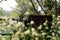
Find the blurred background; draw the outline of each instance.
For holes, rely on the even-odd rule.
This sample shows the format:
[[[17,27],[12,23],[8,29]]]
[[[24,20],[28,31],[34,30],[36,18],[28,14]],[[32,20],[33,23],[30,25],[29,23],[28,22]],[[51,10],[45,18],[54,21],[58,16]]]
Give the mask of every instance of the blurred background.
[[[0,40],[60,40],[60,0],[0,0]]]

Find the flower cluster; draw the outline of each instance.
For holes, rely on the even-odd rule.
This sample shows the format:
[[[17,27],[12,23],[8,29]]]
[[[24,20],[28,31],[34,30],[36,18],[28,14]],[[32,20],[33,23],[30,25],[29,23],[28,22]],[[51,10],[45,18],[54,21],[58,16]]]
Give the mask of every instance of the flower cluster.
[[[0,32],[3,32],[1,30],[4,30],[5,32],[10,32],[11,31],[12,34],[12,40],[58,40],[59,39],[59,35],[60,35],[60,16],[58,16],[57,18],[54,18],[54,16],[53,16],[53,19],[56,19],[51,22],[48,22],[48,20],[45,20],[45,22],[43,24],[41,24],[37,28],[34,28],[34,26],[31,25],[34,25],[35,23],[33,20],[30,21],[30,23],[28,23],[29,24],[29,27],[25,27],[24,23],[22,22],[13,21],[12,18],[5,18],[5,20],[2,21],[0,21]],[[25,28],[26,30],[24,30]],[[49,26],[49,25],[51,25]],[[3,19],[4,19],[4,18]],[[23,30],[24,30],[24,31]]]

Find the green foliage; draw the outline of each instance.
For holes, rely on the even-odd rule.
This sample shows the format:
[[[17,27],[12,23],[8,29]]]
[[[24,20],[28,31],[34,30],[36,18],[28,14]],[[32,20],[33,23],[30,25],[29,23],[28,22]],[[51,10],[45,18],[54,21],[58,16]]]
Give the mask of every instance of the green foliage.
[[[52,9],[53,6],[52,1],[53,0],[46,0],[45,3],[45,7],[48,7],[49,10]]]
[[[13,37],[12,37],[13,39],[16,38],[16,39],[20,39],[20,40],[60,40],[60,17],[59,16],[55,17],[57,13],[58,15],[60,14],[60,3],[57,2],[56,0],[54,2],[53,0],[45,0],[45,1],[42,1],[42,3],[37,3],[37,1],[36,0],[32,0],[33,3],[36,9],[39,9],[37,8],[39,6],[41,7],[41,10],[42,8],[44,9],[42,11],[45,11],[47,13],[47,15],[52,15],[53,16],[52,26],[51,26],[51,29],[50,28],[48,28],[48,23],[46,22],[43,23],[42,25],[40,25],[38,28],[35,29],[35,28],[33,28],[32,24],[33,24],[33,22],[32,23],[28,23],[29,24],[29,28],[27,28],[27,30],[23,31],[25,29],[25,26],[23,22],[20,22],[19,21],[17,22],[17,21],[10,20],[10,18],[18,18],[21,17],[20,19],[22,18],[23,20],[22,21],[29,18],[28,17],[30,14],[36,14],[36,11],[34,10],[34,7],[32,6],[32,3],[30,2],[30,0],[16,0],[16,2],[19,4],[16,6],[16,9],[13,10],[13,11],[11,11],[10,18],[7,19],[7,20],[0,20],[0,22],[2,22],[2,24],[0,25],[0,31],[1,29],[4,29],[5,31],[10,31],[10,30],[13,30],[13,34],[12,35]],[[2,16],[3,15],[3,10],[0,10],[0,16]],[[10,37],[7,37],[6,40],[11,40]],[[39,4],[41,4],[40,6]],[[5,30],[6,28],[7,30]],[[7,17],[5,18],[6,19]],[[1,40],[1,37],[0,40]],[[44,3],[42,4],[42,3]],[[42,30],[42,29],[44,29]],[[40,1],[39,1],[40,2]],[[46,9],[45,8],[46,8]],[[2,18],[3,19],[3,18]]]
[[[3,16],[3,10],[0,10],[0,16]]]

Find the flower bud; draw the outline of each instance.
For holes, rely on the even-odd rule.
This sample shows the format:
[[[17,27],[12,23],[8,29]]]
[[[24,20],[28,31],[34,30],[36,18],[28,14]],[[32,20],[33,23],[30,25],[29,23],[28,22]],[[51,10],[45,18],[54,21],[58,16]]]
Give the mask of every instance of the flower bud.
[[[34,21],[31,21],[30,24],[34,24]]]
[[[47,34],[46,33],[42,33],[43,36]]]
[[[30,12],[26,12],[25,14],[26,16],[31,14],[28,13]]]
[[[30,32],[30,30],[28,30],[23,33],[25,34],[29,34]]]
[[[42,25],[41,25],[37,28],[40,29],[42,28]]]

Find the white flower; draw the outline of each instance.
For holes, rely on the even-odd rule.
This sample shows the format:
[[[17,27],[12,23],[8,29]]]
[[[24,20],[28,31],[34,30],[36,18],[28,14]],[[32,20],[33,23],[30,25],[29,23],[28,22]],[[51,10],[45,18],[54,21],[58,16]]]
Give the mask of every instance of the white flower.
[[[29,12],[26,12],[25,15],[30,15]]]
[[[23,27],[26,25],[22,24]]]
[[[8,17],[5,16],[2,18],[6,19]]]
[[[57,24],[60,24],[60,21],[58,21]]]
[[[52,15],[54,19],[55,16],[56,15]]]
[[[29,34],[30,32],[29,28],[28,30],[23,33],[25,34]]]
[[[32,35],[36,35],[37,37],[38,33],[37,35],[36,31],[32,31]]]
[[[12,18],[9,18],[9,22],[13,21]]]
[[[52,25],[55,25],[55,23],[52,23]]]
[[[45,28],[48,29],[48,27]]]
[[[43,32],[42,35],[46,35],[47,34]]]
[[[33,31],[35,31],[35,29],[33,28],[30,29]]]
[[[23,20],[26,20],[26,18],[23,18]]]
[[[54,26],[51,26],[52,29]]]
[[[2,40],[6,40],[7,39],[3,37]]]
[[[48,24],[46,22],[42,24],[46,26]]]
[[[60,16],[57,17],[59,20]]]
[[[32,29],[31,27],[32,35],[34,35],[38,36],[38,34],[33,27]]]
[[[17,36],[21,33],[18,31],[14,34]]]
[[[4,19],[7,20],[8,20],[8,16],[7,18]]]
[[[27,27],[24,28],[27,29]]]
[[[30,24],[34,24],[34,21],[31,21]]]
[[[41,25],[37,28],[40,29],[42,28],[42,25]]]
[[[12,26],[11,25],[7,25],[8,28]]]
[[[10,23],[9,21],[9,24],[13,24],[12,20]]]
[[[19,27],[19,26],[23,26],[25,25],[21,22],[19,22],[14,26]]]
[[[49,20],[44,21],[47,23],[48,21]]]
[[[50,35],[46,36],[52,38],[52,36],[48,36]]]
[[[60,16],[59,17],[58,15],[57,20],[60,20]]]
[[[56,40],[56,37],[52,37],[53,40]]]
[[[60,19],[57,18],[58,22]]]
[[[57,32],[60,34],[60,31]]]
[[[18,22],[18,24],[22,24],[22,22]]]
[[[37,38],[36,36],[35,40],[39,40],[38,36]]]
[[[9,24],[13,24],[13,20],[10,18],[9,20]]]
[[[2,28],[3,31],[5,28]]]
[[[2,25],[6,25],[6,23],[2,23]]]
[[[26,24],[29,25],[29,23]]]
[[[55,34],[53,31],[52,35],[54,36]]]

